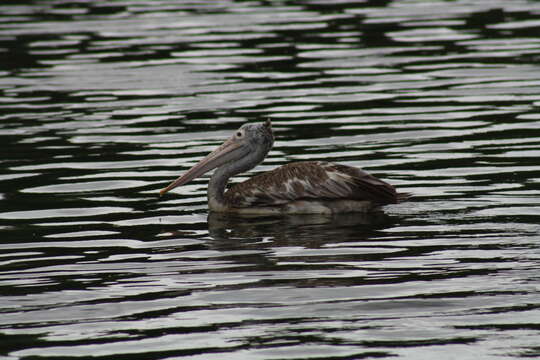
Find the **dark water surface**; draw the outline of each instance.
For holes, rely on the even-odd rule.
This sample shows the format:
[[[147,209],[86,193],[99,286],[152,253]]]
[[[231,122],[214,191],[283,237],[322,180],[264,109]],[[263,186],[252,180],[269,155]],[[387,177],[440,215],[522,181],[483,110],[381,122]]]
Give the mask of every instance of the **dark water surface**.
[[[373,358],[434,359],[540,358],[540,2],[523,0],[401,1],[133,1],[42,1],[3,1],[0,5],[0,316],[0,358],[11,359],[352,359]],[[199,159],[243,123],[273,119],[277,142],[258,172],[295,160],[326,159],[360,167],[415,195],[411,202],[385,207],[383,214],[242,219],[207,214],[205,177],[158,200],[157,191]]]

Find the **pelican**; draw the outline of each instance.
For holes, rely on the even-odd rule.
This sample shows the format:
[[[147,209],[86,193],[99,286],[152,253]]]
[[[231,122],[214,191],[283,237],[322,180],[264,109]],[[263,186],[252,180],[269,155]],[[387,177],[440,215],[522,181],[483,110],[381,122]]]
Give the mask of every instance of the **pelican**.
[[[360,212],[366,213],[382,205],[397,203],[406,198],[407,194],[397,193],[393,186],[357,168],[324,161],[306,161],[289,163],[270,171],[255,176],[225,191],[229,178],[240,173],[246,172],[262,162],[272,147],[274,140],[270,119],[263,123],[242,125],[230,138],[165,188],[160,191],[160,196],[171,190],[188,182],[216,168],[209,182],[207,192],[209,210],[214,212],[259,215],[284,214],[326,214]]]

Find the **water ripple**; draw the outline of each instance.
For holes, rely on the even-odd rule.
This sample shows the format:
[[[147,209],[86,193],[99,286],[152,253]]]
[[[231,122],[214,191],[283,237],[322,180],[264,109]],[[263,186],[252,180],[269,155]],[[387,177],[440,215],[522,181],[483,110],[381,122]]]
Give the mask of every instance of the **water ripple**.
[[[204,359],[367,358],[372,357],[488,359],[538,357],[538,274],[540,151],[538,58],[540,41],[534,37],[539,5],[526,0],[398,2],[308,0],[296,3],[222,2],[68,2],[62,0],[37,4],[0,4],[0,52],[4,60],[0,75],[0,138],[4,147],[0,177],[0,290],[0,353],[11,359],[97,357],[106,358]],[[414,195],[410,201],[384,207],[380,212],[362,215],[243,218],[207,213],[205,176],[160,199],[157,191],[222,142],[239,124],[272,119],[276,142],[265,163],[236,181],[294,160],[329,160],[360,167]]]

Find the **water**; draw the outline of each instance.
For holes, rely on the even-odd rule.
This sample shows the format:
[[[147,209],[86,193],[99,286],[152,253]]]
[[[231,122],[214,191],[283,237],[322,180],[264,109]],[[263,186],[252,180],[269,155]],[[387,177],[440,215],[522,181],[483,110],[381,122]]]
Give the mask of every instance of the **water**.
[[[0,6],[0,138],[2,151],[0,177],[0,357],[10,359],[326,359],[396,358],[407,359],[471,359],[534,358],[540,356],[540,248],[540,121],[540,41],[538,37],[540,2],[519,0],[429,1],[168,1],[55,1],[4,1]],[[414,195],[410,202],[384,207],[384,214],[243,219],[207,213],[205,177],[158,199],[157,192],[244,123],[272,118],[277,141],[267,160],[252,174],[295,160],[324,159],[361,167]]]

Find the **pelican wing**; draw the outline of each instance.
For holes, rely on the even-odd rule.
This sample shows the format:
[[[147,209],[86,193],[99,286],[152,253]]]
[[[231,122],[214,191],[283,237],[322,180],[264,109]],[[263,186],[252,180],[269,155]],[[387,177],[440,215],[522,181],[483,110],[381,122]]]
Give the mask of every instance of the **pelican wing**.
[[[318,161],[314,162],[296,162],[285,165],[268,172],[257,175],[244,182],[235,185],[225,193],[226,201],[234,207],[275,206],[298,200],[307,200],[311,199],[326,200],[348,199],[353,200],[369,200],[377,204],[398,203],[398,196],[393,186],[357,168],[333,163]]]

